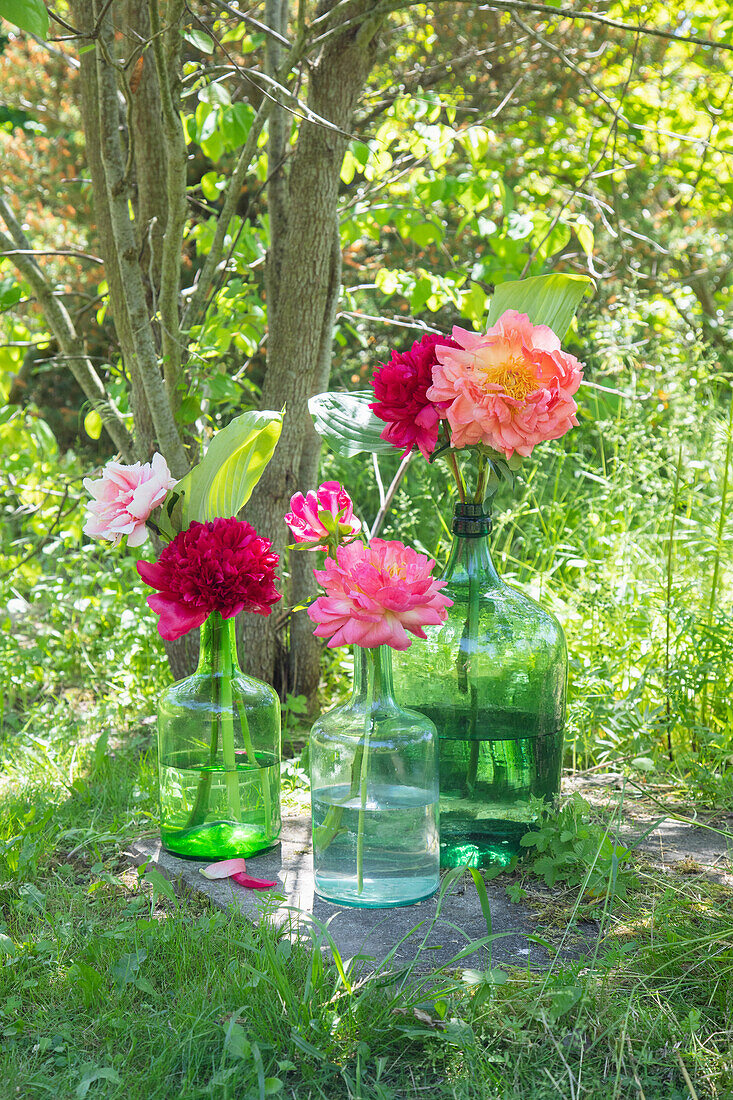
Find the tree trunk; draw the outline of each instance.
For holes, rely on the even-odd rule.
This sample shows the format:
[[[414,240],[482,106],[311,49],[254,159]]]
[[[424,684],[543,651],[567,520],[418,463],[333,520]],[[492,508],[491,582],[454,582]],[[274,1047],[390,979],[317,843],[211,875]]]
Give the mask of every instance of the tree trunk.
[[[320,665],[323,643],[313,635],[313,624],[303,611],[294,613],[290,621],[288,658],[290,663],[288,681],[294,692],[307,696],[309,709],[314,709],[320,678]],[[332,258],[329,303],[324,319],[319,356],[314,379],[309,396],[327,389],[331,369],[332,337],[340,293],[341,267],[340,230],[336,215],[332,233]],[[312,555],[301,551],[290,553],[291,577],[291,599],[294,606],[302,605],[318,591],[313,572]],[[313,426],[311,418],[307,415],[304,427],[303,443],[298,474],[298,485],[306,491],[316,485],[321,451],[321,441]]]
[[[333,229],[336,220],[340,172],[354,110],[375,56],[377,25],[369,18],[370,0],[349,9],[350,28],[328,40],[312,72],[307,106],[325,123],[303,120],[290,172],[288,190],[288,215],[278,279],[276,314],[268,335],[267,368],[262,394],[262,408],[288,408],[282,438],[268,467],[248,506],[248,517],[260,533],[271,539],[275,549],[282,557],[287,537],[283,518],[295,489],[312,487],[300,484],[302,455],[311,425],[306,403],[316,387],[323,362],[324,327],[332,328],[334,292]],[[272,682],[275,677],[276,639],[270,620],[248,615],[244,628],[249,670],[258,677]],[[335,0],[319,5],[319,14],[337,7]],[[356,25],[350,22],[360,13],[364,21]],[[297,690],[299,685],[290,683],[289,690]],[[295,637],[299,637],[302,628],[296,626]]]

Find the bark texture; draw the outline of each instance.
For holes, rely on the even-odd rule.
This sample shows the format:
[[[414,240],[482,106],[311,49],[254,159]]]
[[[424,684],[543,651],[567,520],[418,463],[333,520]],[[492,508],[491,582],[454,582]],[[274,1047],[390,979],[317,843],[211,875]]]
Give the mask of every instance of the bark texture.
[[[311,487],[301,483],[301,464],[305,453],[307,473],[314,471],[318,453],[313,440],[307,401],[318,390],[328,353],[340,272],[334,241],[340,172],[355,108],[375,57],[377,26],[369,15],[372,4],[367,0],[359,5],[349,5],[349,28],[329,38],[311,72],[307,106],[330,125],[303,120],[291,165],[288,183],[287,222],[279,256],[275,323],[268,326],[267,370],[262,395],[262,407],[279,409],[285,404],[287,412],[282,439],[247,509],[251,523],[272,541],[274,547],[282,556],[287,538],[282,519],[294,491]],[[265,680],[286,679],[276,667],[277,641],[267,622],[251,615],[244,626],[249,671]],[[319,5],[319,15],[337,8],[334,0]],[[300,624],[294,628],[294,637],[301,641],[306,630]],[[295,564],[297,582],[302,585],[304,568]]]

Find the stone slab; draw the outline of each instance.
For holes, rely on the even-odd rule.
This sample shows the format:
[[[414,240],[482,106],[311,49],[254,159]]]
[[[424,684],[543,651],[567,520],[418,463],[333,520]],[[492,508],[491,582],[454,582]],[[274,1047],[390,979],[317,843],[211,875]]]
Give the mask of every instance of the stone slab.
[[[492,946],[481,946],[460,959],[456,958],[467,946],[488,936],[487,925],[472,877],[466,873],[450,887],[440,903],[438,896],[411,906],[387,909],[359,909],[339,906],[320,899],[314,892],[309,815],[284,818],[280,845],[247,860],[247,868],[254,876],[278,881],[278,887],[270,892],[246,890],[227,880],[207,881],[198,871],[206,863],[180,858],[165,851],[158,839],[140,839],[132,845],[128,855],[136,865],[149,864],[173,882],[207,897],[213,904],[226,911],[231,905],[255,922],[266,916],[279,926],[287,926],[293,938],[308,936],[325,924],[343,959],[362,959],[369,970],[385,966],[394,970],[413,963],[416,970],[433,970],[446,966],[486,969],[489,965],[506,964],[539,970],[549,968],[556,949],[543,941],[542,929],[528,908],[508,900],[503,883],[486,883],[491,913]],[[565,959],[577,958],[590,950],[597,929],[589,923],[584,940],[576,933],[559,946],[559,954]]]

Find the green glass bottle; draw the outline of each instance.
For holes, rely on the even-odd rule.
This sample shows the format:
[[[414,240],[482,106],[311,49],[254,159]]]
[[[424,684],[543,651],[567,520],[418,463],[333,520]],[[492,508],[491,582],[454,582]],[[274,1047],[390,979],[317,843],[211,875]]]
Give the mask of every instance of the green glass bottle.
[[[409,905],[431,896],[439,887],[439,850],[437,744],[435,727],[423,714],[401,708],[393,696],[390,647],[365,648],[354,646],[354,689],[350,701],[323,714],[311,727],[310,758],[315,890],[325,900],[356,907],[379,908]]]
[[[418,709],[432,719],[438,729],[440,766],[441,862],[442,866],[505,864],[522,851],[519,841],[531,824],[528,802],[531,796],[551,800],[559,791],[563,744],[567,658],[563,630],[555,618],[523,593],[501,581],[493,564],[489,544],[491,516],[478,504],[457,504],[453,521],[454,541],[443,577],[448,583],[444,591],[454,602],[443,625],[426,628],[427,639],[394,656],[395,689],[406,705]]]
[[[196,859],[221,860],[236,856],[249,856],[276,843],[280,830],[280,702],[270,686],[243,674],[238,664],[233,618],[225,620],[215,611],[201,627],[200,662],[194,675],[173,684],[160,698],[158,710],[158,734],[161,834],[164,847],[175,854]]]

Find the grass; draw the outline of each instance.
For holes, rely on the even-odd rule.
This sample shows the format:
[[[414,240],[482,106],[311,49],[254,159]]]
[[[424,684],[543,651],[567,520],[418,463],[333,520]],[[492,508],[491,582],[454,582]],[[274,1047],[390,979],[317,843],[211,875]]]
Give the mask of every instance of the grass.
[[[90,732],[98,718],[90,712],[76,743],[36,739],[33,761],[10,761],[3,797],[2,964],[0,968],[0,1044],[4,1097],[204,1098],[376,1098],[643,1097],[654,1100],[733,1096],[733,892],[692,875],[661,876],[638,859],[634,864],[635,881],[620,898],[594,884],[591,897],[569,872],[552,892],[540,886],[529,870],[506,881],[543,896],[561,936],[575,917],[601,916],[602,934],[596,955],[540,974],[509,967],[463,970],[460,963],[427,975],[370,973],[357,960],[346,966],[346,985],[330,953],[295,944],[265,922],[256,929],[237,913],[222,913],[198,898],[173,899],[157,881],[131,869],[120,853],[131,837],[155,828],[155,779],[151,727],[142,724],[101,750]],[[604,837],[610,816],[591,819],[575,802],[573,812],[581,815],[591,840]],[[598,845],[597,857],[586,856],[587,868],[609,860]]]

